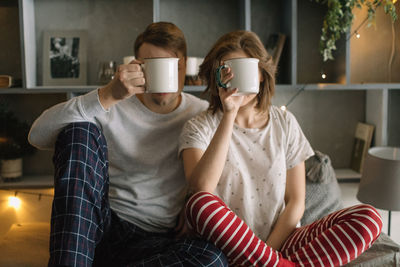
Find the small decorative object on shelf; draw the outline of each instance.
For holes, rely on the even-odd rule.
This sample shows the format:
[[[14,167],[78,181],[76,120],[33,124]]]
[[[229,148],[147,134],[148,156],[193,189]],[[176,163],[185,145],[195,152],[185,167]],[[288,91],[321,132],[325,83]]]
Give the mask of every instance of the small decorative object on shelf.
[[[99,67],[99,71],[98,75],[99,83],[102,85],[104,85],[110,82],[114,77],[116,70],[116,62],[112,61],[108,61],[106,62],[100,62]]]
[[[198,86],[203,84],[202,80],[198,77],[199,69],[200,65],[204,62],[204,58],[194,57],[187,57],[186,66],[185,86],[186,85],[194,85]]]
[[[22,86],[22,80],[20,79],[14,78],[13,76],[7,75],[0,75],[0,88],[8,88]]]
[[[0,75],[0,88],[8,88],[12,86],[13,82],[13,77],[8,75]]]
[[[355,135],[353,150],[351,161],[351,169],[352,169],[360,173],[362,172],[364,162],[371,144],[373,134],[375,126],[373,125],[359,122],[357,125]]]
[[[27,123],[19,120],[12,111],[8,109],[6,103],[0,103],[0,176],[5,181],[14,181],[22,176],[22,160],[23,156],[31,155],[36,150],[28,142],[27,138],[30,127]]]
[[[87,57],[86,55],[87,31],[47,31],[44,33],[43,64],[43,85],[87,85]]]

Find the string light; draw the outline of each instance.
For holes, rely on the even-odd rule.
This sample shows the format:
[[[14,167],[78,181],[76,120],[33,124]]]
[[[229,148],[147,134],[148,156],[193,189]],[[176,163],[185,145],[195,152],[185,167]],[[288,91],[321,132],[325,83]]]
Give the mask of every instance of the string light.
[[[8,199],[8,206],[11,207],[15,209],[19,209],[20,205],[21,205],[21,201],[18,197],[14,196],[10,196]]]
[[[299,89],[298,90],[291,98],[287,103],[288,104],[280,106],[280,109],[284,111],[286,111],[288,106],[292,103],[295,98],[303,91],[305,90],[307,84],[304,85]]]
[[[52,198],[54,196],[50,194],[38,193],[23,191],[15,191],[14,196],[10,196],[8,199],[8,206],[13,208],[17,210],[18,209],[20,208],[21,204],[21,199],[16,195],[21,194],[25,194],[34,195],[38,196],[38,201],[42,201],[41,200],[43,196],[50,197]],[[8,191],[10,190],[4,189],[0,189],[1,190]]]
[[[359,32],[358,31],[368,20],[368,15],[355,30],[350,34],[348,36],[346,39],[346,42],[350,40],[352,37],[353,36],[355,35],[358,40],[361,36]],[[321,73],[321,77],[322,79],[326,79],[327,77],[326,73],[322,72]],[[394,0],[392,1],[396,1],[398,0]]]

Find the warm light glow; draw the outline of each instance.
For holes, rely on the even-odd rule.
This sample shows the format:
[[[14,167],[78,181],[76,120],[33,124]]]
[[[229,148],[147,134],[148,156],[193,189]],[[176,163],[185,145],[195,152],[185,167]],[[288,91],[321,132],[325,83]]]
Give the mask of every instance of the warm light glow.
[[[20,199],[19,198],[14,196],[10,196],[9,198],[9,202],[8,203],[9,207],[14,207],[12,208],[18,209],[20,207],[21,203]]]
[[[279,108],[284,111],[287,109],[286,106],[283,105]]]
[[[357,31],[356,33],[356,38],[359,39],[360,37],[360,35]]]
[[[321,77],[323,78],[321,79],[326,79],[327,75],[324,73],[322,73]]]
[[[397,1],[398,0],[393,0],[393,4],[395,4]]]

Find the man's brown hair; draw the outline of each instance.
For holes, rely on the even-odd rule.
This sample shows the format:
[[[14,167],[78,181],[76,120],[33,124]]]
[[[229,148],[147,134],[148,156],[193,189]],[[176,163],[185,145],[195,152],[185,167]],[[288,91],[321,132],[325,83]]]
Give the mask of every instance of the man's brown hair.
[[[143,43],[147,43],[173,51],[179,58],[178,52],[180,52],[182,56],[187,57],[187,47],[185,38],[183,33],[175,24],[168,22],[157,22],[149,25],[136,39],[134,46],[134,50],[136,57],[139,49]]]
[[[267,110],[271,103],[271,99],[275,91],[275,66],[271,57],[268,53],[257,35],[251,31],[238,30],[226,34],[218,39],[205,58],[204,61],[200,67],[199,76],[208,83],[205,91],[208,95],[210,103],[209,109],[214,113],[219,110],[223,110],[222,104],[219,97],[218,88],[216,81],[216,69],[222,64],[221,59],[226,55],[232,52],[238,51],[242,51],[250,57],[259,59],[259,67],[261,74],[260,80],[263,80],[260,84],[260,90],[257,96],[257,108],[263,111]]]

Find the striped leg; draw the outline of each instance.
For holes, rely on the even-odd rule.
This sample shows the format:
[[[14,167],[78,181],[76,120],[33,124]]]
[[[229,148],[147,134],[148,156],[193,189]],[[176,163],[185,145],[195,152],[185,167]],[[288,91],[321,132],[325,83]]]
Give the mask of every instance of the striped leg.
[[[382,224],[381,216],[371,205],[357,205],[332,213],[321,219],[311,224],[298,228],[286,241],[281,250],[284,257],[289,259],[298,265],[305,266],[336,266],[343,265],[354,259],[371,246],[381,232]]]
[[[238,217],[227,207],[223,201],[211,193],[205,192],[198,192],[191,197],[187,203],[186,208],[186,216],[188,221],[189,227],[201,236],[205,238],[223,251],[231,265],[250,266],[294,266],[293,263],[283,258],[280,253],[267,246],[264,242],[254,235],[253,231]]]

